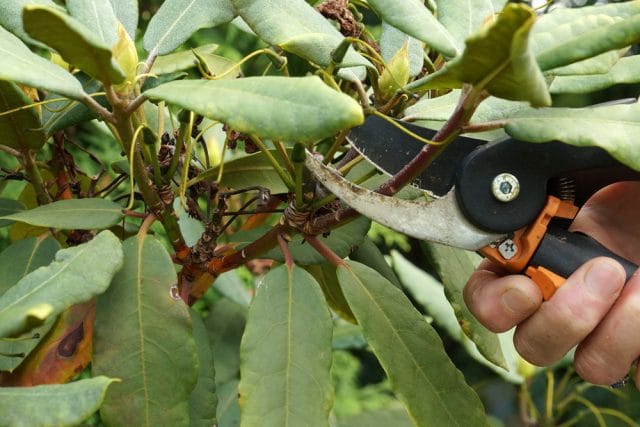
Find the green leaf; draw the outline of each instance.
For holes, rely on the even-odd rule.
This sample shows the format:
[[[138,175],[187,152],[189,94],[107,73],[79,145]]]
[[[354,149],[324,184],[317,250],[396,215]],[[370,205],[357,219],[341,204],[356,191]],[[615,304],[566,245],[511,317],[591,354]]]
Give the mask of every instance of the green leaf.
[[[101,42],[108,47],[112,47],[116,42],[118,37],[117,30],[117,19],[111,3],[103,0],[67,0],[66,4],[69,14],[80,22],[87,28],[91,29]]]
[[[101,229],[108,228],[118,223],[123,217],[121,206],[109,200],[96,198],[61,200],[47,205],[40,206],[30,210],[26,210],[9,215],[2,216],[0,219],[6,219],[23,222],[33,225],[62,229]]]
[[[608,73],[579,76],[560,76],[555,78],[550,87],[551,93],[558,94],[563,93],[580,94],[592,92],[610,87],[617,84],[628,84],[640,82],[640,73],[637,72],[640,68],[640,54],[622,58],[614,65]]]
[[[239,305],[246,308],[248,307],[252,296],[247,286],[240,277],[237,270],[232,270],[221,274],[215,280],[215,290],[225,297]]]
[[[357,322],[343,294],[337,279],[336,269],[333,265],[326,263],[305,266],[305,270],[309,272],[319,284],[324,294],[326,300],[329,305],[340,317],[353,323]]]
[[[0,198],[0,228],[10,225],[14,223],[14,221],[2,219],[1,217],[7,216],[24,210],[25,206],[20,202],[12,199]]]
[[[214,303],[211,308],[209,316],[205,320],[205,324],[211,345],[216,374],[216,384],[219,389],[224,383],[237,379],[240,369],[240,344],[245,327],[247,309],[226,298],[222,298]],[[218,390],[219,400],[219,406],[223,401],[222,390]],[[223,425],[220,412],[218,413],[220,425]]]
[[[364,411],[357,415],[343,418],[339,420],[338,427],[410,427],[414,426],[406,411],[403,407],[392,407],[394,408],[376,409],[377,410]]]
[[[186,41],[194,32],[201,28],[212,27],[231,21],[235,16],[230,0],[165,0],[160,8],[152,18],[143,39],[143,47],[149,52],[154,51],[162,55],[169,53]]]
[[[516,113],[508,119],[505,129],[510,136],[521,140],[531,142],[545,142],[556,140],[578,146],[597,146],[607,150],[609,154],[620,162],[636,170],[640,170],[640,152],[637,148],[636,140],[629,135],[637,135],[640,130],[640,103],[587,108],[557,108],[527,109]]]
[[[498,346],[499,350],[486,351],[489,342],[478,333],[476,338],[484,345],[486,354],[501,354],[499,365],[483,356],[478,349],[477,345],[464,334],[461,327],[466,321],[459,322],[455,312],[445,294],[443,286],[437,279],[406,260],[400,253],[392,251],[393,265],[403,284],[414,300],[424,308],[426,314],[433,318],[434,322],[448,334],[451,338],[460,343],[470,356],[495,372],[509,382],[520,384],[525,379],[517,372],[522,360],[516,351],[513,342],[513,331],[502,334],[493,334],[487,330],[487,335],[492,346]],[[497,335],[497,341],[492,337]]]
[[[218,393],[219,399],[217,411],[218,423],[220,427],[240,427],[240,408],[238,404],[238,380],[234,380],[226,383],[219,387]]]
[[[30,237],[16,242],[8,247],[0,253],[0,295],[5,292],[14,285],[27,274],[40,267],[45,266],[52,262],[56,253],[60,248],[59,242],[51,237]]]
[[[132,40],[136,40],[136,30],[138,26],[139,14],[138,0],[110,0],[114,11],[118,19],[124,27]]]
[[[189,396],[197,381],[198,364],[188,308],[181,299],[172,297],[171,287],[177,285],[177,278],[170,256],[162,245],[152,236],[137,236],[124,241],[123,246],[125,263],[122,269],[113,279],[112,285],[104,295],[98,298],[94,336],[94,353],[92,367],[94,375],[107,375],[116,374],[124,381],[111,388],[100,410],[101,416],[106,425],[156,426],[160,425],[189,426]]]
[[[464,332],[476,345],[480,353],[493,363],[507,369],[506,363],[496,334],[486,329],[471,313],[464,302],[463,289],[468,279],[481,259],[474,253],[434,243],[421,242],[424,251],[430,256],[436,272],[443,284],[446,296],[454,310],[458,323]]]
[[[461,329],[452,307],[445,295],[444,288],[438,279],[425,271],[420,269],[405,258],[398,252],[394,250],[391,254],[394,269],[397,273],[405,289],[410,293],[413,298],[437,324],[453,338],[457,341],[461,341],[462,330]]]
[[[407,34],[412,36],[424,42],[447,57],[455,57],[459,52],[454,39],[444,26],[439,22],[420,0],[405,0],[401,1],[387,0],[369,0],[368,4],[380,15],[381,19]]]
[[[545,71],[577,62],[603,53],[612,50],[627,47],[640,41],[640,14],[622,20],[608,25],[598,25],[587,31],[573,37],[565,38],[537,54],[536,59],[541,70]],[[586,16],[585,20],[592,19]]]
[[[552,104],[545,80],[529,47],[529,33],[536,17],[535,12],[526,5],[510,3],[505,8],[494,23],[467,39],[465,51],[461,56],[449,62],[440,70],[414,82],[407,87],[412,90],[423,90],[435,88],[459,88],[465,83],[473,85],[477,91],[484,89],[491,95],[511,100],[529,101],[532,106],[543,106]]]
[[[0,139],[4,145],[21,150],[29,149],[38,149],[44,145],[45,141],[45,136],[40,124],[40,120],[36,107],[14,112],[10,114],[0,116]],[[17,85],[12,82],[0,80],[0,113],[33,104],[30,100]]]
[[[65,61],[103,82],[116,84],[124,82],[125,76],[113,59],[110,46],[106,45],[93,31],[75,19],[53,8],[38,6],[26,6],[23,13],[25,29],[31,36],[57,50]]]
[[[259,185],[270,190],[272,194],[288,193],[288,189],[263,152],[259,152],[225,162],[223,169],[223,173],[220,185],[228,188],[237,189]],[[205,180],[216,180],[219,173],[219,167],[205,171],[189,182],[189,186]],[[275,150],[270,150],[274,156],[278,156]]]
[[[396,53],[386,65],[378,80],[379,91],[381,96],[386,100],[391,99],[395,93],[407,84],[410,78],[409,47],[409,42],[407,41]]]
[[[0,55],[2,59],[2,67],[0,67],[0,80],[9,80],[32,87],[55,92],[73,99],[80,100],[86,95],[79,81],[72,75],[58,66],[33,53],[16,37],[0,26]]]
[[[435,0],[438,20],[448,31],[456,42],[456,46],[463,46],[466,39],[477,31],[486,22],[491,22],[494,18],[494,8],[491,0],[460,0],[456,1],[440,0]]]
[[[51,0],[3,0],[0,4],[0,25],[14,34],[26,43],[34,44],[40,47],[47,47],[28,36],[24,29],[22,17],[22,11],[25,5],[30,4],[34,4],[62,9]]]
[[[50,135],[57,131],[65,129],[74,125],[89,121],[98,117],[96,113],[91,110],[84,104],[75,102],[65,99],[59,101],[48,103],[46,108],[42,110],[42,121],[45,133]],[[102,83],[83,74],[78,77],[83,84],[84,90],[88,93],[94,93],[102,90]],[[95,96],[92,98],[105,108],[109,108],[106,96]],[[50,100],[60,98],[60,94],[49,92],[45,100]]]
[[[327,246],[341,258],[346,257],[363,242],[372,222],[367,218],[362,216],[354,220],[333,230],[327,237],[319,237],[319,240]],[[305,242],[302,236],[296,234],[288,245],[296,264],[307,265],[326,263],[326,259]],[[270,258],[280,262],[284,261],[280,248],[275,248],[263,255],[267,258]]]
[[[635,1],[608,4],[576,8],[558,8],[547,14],[542,15],[536,23],[532,31],[532,48],[537,56],[570,41],[575,45],[580,45],[581,40],[585,43],[585,47],[596,42],[597,33],[590,33],[595,29],[605,29],[610,25],[636,15],[640,12],[640,4]],[[603,73],[619,59],[619,52],[612,51],[578,62],[566,67],[551,69],[549,73],[559,75],[566,75],[570,72],[577,74],[590,74]],[[571,47],[567,46],[566,54],[572,55]],[[556,60],[568,60],[562,55],[557,56]],[[582,45],[579,50],[584,53]]]
[[[405,405],[414,423],[418,426],[434,425],[451,426],[487,425],[482,405],[477,395],[465,382],[463,376],[455,367],[444,351],[440,338],[402,292],[373,270],[361,264],[350,261],[346,265],[338,267],[338,276],[345,295],[362,329],[364,335],[390,379],[393,389]]]
[[[397,51],[401,49],[404,44],[408,42],[409,68],[409,73],[410,77],[416,77],[422,70],[424,59],[424,44],[420,41],[404,33],[383,21],[382,26],[382,30],[380,38],[380,47],[381,55],[386,63],[393,58]]]
[[[366,237],[362,242],[349,256],[351,260],[361,263],[375,270],[397,287],[401,287],[400,281],[380,250],[376,245],[369,237]]]
[[[417,125],[432,129],[439,130],[452,115],[459,101],[461,94],[460,89],[455,89],[445,95],[434,98],[424,97],[416,103],[405,110],[405,115],[404,120],[410,121]],[[527,103],[519,101],[511,101],[500,98],[493,97],[489,97],[479,105],[471,119],[471,123],[481,123],[491,121],[501,120],[511,116],[517,111],[528,107]],[[467,134],[478,139],[492,140],[507,136],[502,129],[486,132]]]
[[[40,267],[48,265],[54,258],[55,254],[60,248],[59,243],[51,237],[41,238],[32,237],[18,241],[4,250],[0,255],[0,296],[26,275]],[[51,318],[41,326],[15,339],[0,340],[0,371],[11,371],[21,364],[51,328],[55,319]],[[3,355],[22,354],[22,357],[4,357]]]
[[[331,54],[340,44],[344,38],[337,29],[304,0],[230,0],[238,13],[257,35],[266,42],[292,52],[322,67],[328,67],[331,63]],[[353,48],[349,48],[341,66],[345,67],[360,66],[372,66],[369,62],[356,52]]]
[[[193,329],[193,333],[199,364],[198,380],[189,398],[189,414],[191,427],[210,427],[216,424],[216,410],[218,402],[216,391],[214,361],[209,340],[205,326],[199,314],[193,310],[190,310]]]
[[[14,336],[42,323],[47,317],[56,315],[69,306],[86,301],[106,290],[114,274],[122,266],[122,253],[119,240],[109,231],[104,231],[87,243],[57,252],[55,259],[49,266],[37,269],[24,277],[0,297],[0,337]]]
[[[319,286],[310,274],[299,267],[284,265],[270,271],[264,278],[250,306],[246,328],[241,347],[241,380],[239,386],[243,426],[279,427],[284,426],[327,426],[333,395],[329,373],[332,356],[331,349],[332,321]]]
[[[32,387],[16,387],[0,388],[0,425],[7,426],[28,426],[32,427],[61,426],[77,426],[93,414],[99,407],[110,384],[119,380],[103,377],[97,377],[60,385],[43,385]]]
[[[232,80],[188,81],[173,81],[144,92],[149,98],[166,101],[202,115],[213,120],[218,120],[229,125],[233,130],[255,135],[267,139],[306,142],[316,141],[332,135],[341,130],[360,125],[364,119],[362,109],[356,101],[344,94],[335,91],[327,86],[317,77],[294,78],[267,76]]]
[[[193,68],[196,64],[196,58],[193,52],[194,51],[201,55],[214,52],[220,47],[216,44],[207,44],[191,50],[186,50],[169,54],[167,55],[158,56],[153,65],[150,72],[157,75],[164,74],[168,74],[186,70]]]

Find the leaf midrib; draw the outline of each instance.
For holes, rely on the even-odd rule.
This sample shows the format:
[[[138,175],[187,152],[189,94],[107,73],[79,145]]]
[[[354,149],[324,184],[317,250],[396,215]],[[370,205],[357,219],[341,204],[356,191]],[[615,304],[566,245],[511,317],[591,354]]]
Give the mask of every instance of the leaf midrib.
[[[429,384],[434,392],[435,395],[440,396],[432,382],[425,374],[418,362],[413,353],[401,337],[396,331],[396,329],[393,324],[377,301],[362,282],[356,274],[352,271],[350,267],[346,266],[345,267],[355,280],[357,284],[359,284],[366,294],[376,307],[383,315],[382,317],[390,327],[390,328],[394,334],[410,356],[412,361],[420,374]],[[450,420],[455,421],[457,420],[451,413],[448,407],[442,403],[442,399],[436,399],[444,409]]]

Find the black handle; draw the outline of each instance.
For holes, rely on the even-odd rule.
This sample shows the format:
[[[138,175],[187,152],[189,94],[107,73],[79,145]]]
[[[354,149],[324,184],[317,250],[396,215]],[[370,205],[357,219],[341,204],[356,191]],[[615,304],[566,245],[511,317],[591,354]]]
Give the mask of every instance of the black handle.
[[[587,261],[598,256],[604,256],[612,258],[621,263],[625,270],[627,282],[639,267],[634,263],[614,253],[589,236],[579,233],[571,232],[557,226],[551,225],[531,260],[530,265],[535,266],[541,266],[565,278],[569,277],[574,271]]]

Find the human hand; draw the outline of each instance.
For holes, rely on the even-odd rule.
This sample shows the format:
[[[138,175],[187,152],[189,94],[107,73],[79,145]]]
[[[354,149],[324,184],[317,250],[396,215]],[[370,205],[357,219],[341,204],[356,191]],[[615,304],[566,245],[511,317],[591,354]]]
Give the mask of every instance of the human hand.
[[[625,272],[619,263],[609,258],[595,258],[586,263],[573,273],[551,299],[543,303],[541,292],[533,281],[524,275],[510,275],[491,261],[485,260],[470,278],[464,290],[464,298],[471,311],[486,327],[495,332],[502,332],[517,326],[514,338],[515,349],[528,361],[539,366],[547,366],[559,360],[571,349],[577,345],[574,360],[575,371],[585,380],[595,384],[612,384],[627,375],[631,366],[640,357],[640,340],[637,335],[640,328],[640,273],[636,272],[625,286]],[[598,192],[585,204],[572,224],[571,230],[588,234],[611,250],[635,263],[640,263],[640,182],[625,182],[612,185]],[[636,374],[635,383],[640,386],[640,369]]]

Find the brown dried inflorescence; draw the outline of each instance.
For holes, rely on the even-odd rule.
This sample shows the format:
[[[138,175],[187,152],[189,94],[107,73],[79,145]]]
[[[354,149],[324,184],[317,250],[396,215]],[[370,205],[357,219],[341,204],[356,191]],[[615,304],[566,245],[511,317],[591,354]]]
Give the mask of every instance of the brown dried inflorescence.
[[[324,16],[329,19],[335,20],[339,24],[341,33],[347,37],[359,37],[362,31],[362,30],[351,10],[348,7],[348,0],[327,0],[317,6],[317,10]]]

